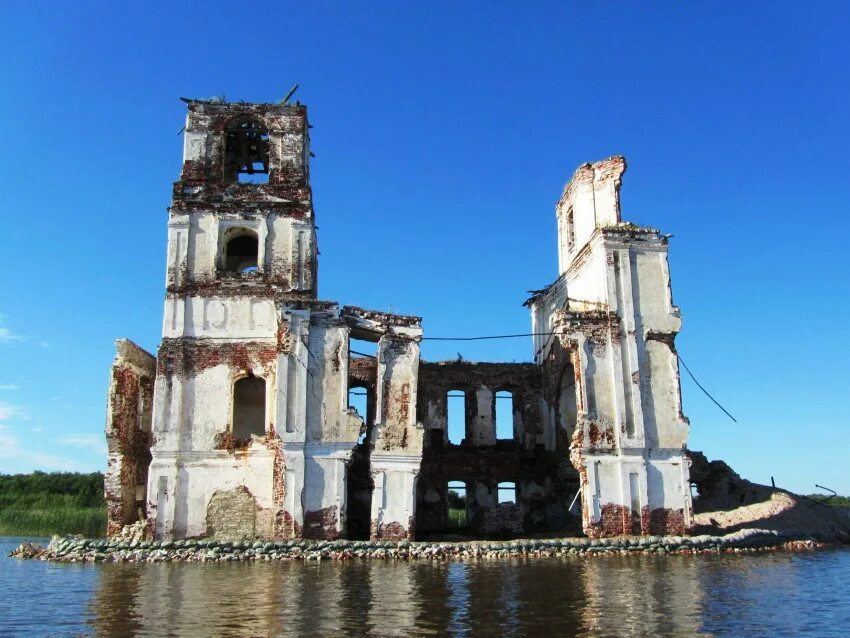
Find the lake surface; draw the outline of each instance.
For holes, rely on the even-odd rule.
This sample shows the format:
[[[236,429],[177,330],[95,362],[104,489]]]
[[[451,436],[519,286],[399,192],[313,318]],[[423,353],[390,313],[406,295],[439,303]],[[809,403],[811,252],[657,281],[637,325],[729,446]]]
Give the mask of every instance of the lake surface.
[[[659,636],[674,635],[847,636],[850,632],[850,549],[795,554],[785,553],[739,556],[646,556],[538,559],[480,563],[300,562],[194,564],[63,564],[5,558],[23,539],[0,536],[0,635],[194,636]]]

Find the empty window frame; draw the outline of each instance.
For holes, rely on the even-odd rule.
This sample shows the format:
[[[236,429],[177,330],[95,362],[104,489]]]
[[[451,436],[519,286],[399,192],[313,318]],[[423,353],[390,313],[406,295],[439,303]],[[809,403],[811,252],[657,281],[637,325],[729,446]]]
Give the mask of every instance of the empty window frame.
[[[450,481],[447,486],[447,528],[464,528],[468,526],[467,505],[467,488],[465,482],[459,481]]]
[[[566,220],[566,233],[567,247],[568,251],[572,251],[575,245],[574,211],[572,207],[570,207],[567,213]]]
[[[248,230],[241,230],[232,233],[232,237],[227,240],[224,246],[223,265],[225,272],[236,274],[256,272],[258,270],[259,242],[255,232]]]
[[[497,504],[516,504],[517,500],[517,490],[515,482],[499,482],[497,489]]]
[[[266,380],[260,377],[250,376],[236,380],[233,387],[233,438],[240,440],[249,439],[252,435],[263,436],[266,432],[265,422],[266,410]]]
[[[378,343],[379,342],[353,338],[349,338],[349,358],[356,358],[363,357],[370,358],[376,358],[378,351]]]
[[[513,421],[514,403],[514,396],[512,392],[508,391],[499,391],[495,393],[494,403],[496,438],[499,440],[514,440],[514,425]]]
[[[363,385],[350,385],[348,393],[348,406],[355,409],[367,425],[371,425],[370,418],[375,407],[369,402],[374,400],[374,396],[370,396],[368,388]],[[357,359],[377,359],[378,342],[358,339],[350,337],[348,341],[348,351],[349,361]],[[358,443],[365,443],[369,432],[368,428],[358,437]],[[353,379],[349,381],[361,381]]]
[[[465,391],[459,390],[451,390],[446,394],[447,412],[447,436],[449,443],[459,446],[466,436],[466,395]]]
[[[348,407],[356,410],[359,416],[363,419],[365,424],[368,420],[368,391],[366,387],[360,386],[351,386],[348,391]],[[360,435],[358,439],[358,443],[365,442],[367,432],[364,430]]]
[[[269,163],[269,137],[267,128],[255,119],[248,117],[239,117],[229,122],[225,129],[223,176],[225,182],[260,183],[268,183]]]

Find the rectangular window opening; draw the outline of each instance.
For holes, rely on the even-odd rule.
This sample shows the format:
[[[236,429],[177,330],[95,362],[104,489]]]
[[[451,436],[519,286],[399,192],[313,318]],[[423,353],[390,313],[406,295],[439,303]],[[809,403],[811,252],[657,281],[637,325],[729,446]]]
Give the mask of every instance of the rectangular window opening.
[[[498,391],[495,396],[496,439],[500,440],[514,440],[513,408],[514,404],[513,397],[513,393],[508,391]]]
[[[458,390],[447,392],[447,432],[449,443],[459,446],[466,436],[466,395],[464,391]]]
[[[353,338],[349,338],[349,358],[377,358],[378,342],[369,341]]]
[[[348,389],[348,407],[353,408],[366,424],[368,417],[368,393],[365,387],[355,386]],[[364,429],[358,437],[358,444],[366,442],[366,430]]]
[[[516,504],[517,500],[516,482],[500,482],[497,489],[498,505],[507,504]]]
[[[466,484],[461,481],[449,481],[447,488],[447,527],[457,529],[466,528],[468,524],[467,509],[467,495]]]

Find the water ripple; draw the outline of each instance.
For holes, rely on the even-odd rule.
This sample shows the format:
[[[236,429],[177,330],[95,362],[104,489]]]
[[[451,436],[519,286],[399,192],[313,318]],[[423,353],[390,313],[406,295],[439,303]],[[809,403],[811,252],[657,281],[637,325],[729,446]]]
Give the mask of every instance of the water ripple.
[[[758,636],[844,636],[850,632],[850,601],[846,585],[850,577],[850,550],[740,556],[649,556],[539,559],[473,563],[371,562],[81,565],[12,560],[4,556],[23,539],[0,537],[0,588],[0,635],[27,636],[374,636],[621,636],[749,635]]]

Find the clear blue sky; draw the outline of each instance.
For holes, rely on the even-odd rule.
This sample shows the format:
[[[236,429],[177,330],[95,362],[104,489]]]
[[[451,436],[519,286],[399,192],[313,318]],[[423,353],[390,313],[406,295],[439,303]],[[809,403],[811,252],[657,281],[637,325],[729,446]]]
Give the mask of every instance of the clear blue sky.
[[[850,7],[846,2],[573,2],[199,3],[190,8],[154,3],[5,2],[0,10],[0,53],[4,62],[1,108],[4,151],[1,155],[4,274],[0,284],[0,472],[102,468],[105,398],[114,337],[129,337],[153,352],[159,341],[164,287],[166,208],[179,169],[185,96],[271,101],[281,98],[296,81],[313,123],[313,182],[321,251],[320,296],[325,299],[422,316],[429,336],[528,332],[525,290],[543,287],[557,276],[554,203],[577,164],[621,153],[630,161],[622,192],[624,218],[674,234],[670,252],[675,299],[684,315],[679,351],[704,384],[739,420],[733,424],[683,376],[684,407],[691,420],[691,447],[728,462],[750,479],[810,492],[816,482],[850,494],[848,411],[848,199]],[[530,339],[424,345],[426,359],[530,360]]]

